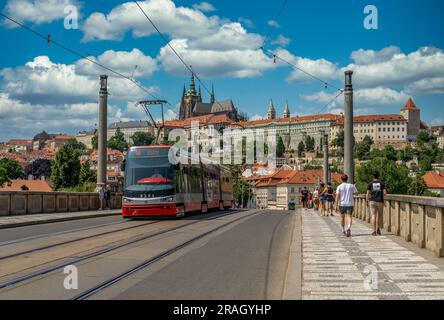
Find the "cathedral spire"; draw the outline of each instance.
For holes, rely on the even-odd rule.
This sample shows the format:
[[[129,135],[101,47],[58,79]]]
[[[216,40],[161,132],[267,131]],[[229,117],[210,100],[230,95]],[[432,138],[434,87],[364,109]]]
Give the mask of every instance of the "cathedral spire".
[[[196,94],[195,87],[195,77],[193,72],[192,74],[190,84],[190,89],[189,91],[190,95],[194,95]]]
[[[214,83],[212,83],[212,88],[211,97],[211,101],[210,101],[213,105],[215,102],[215,98],[214,87]]]
[[[284,118],[290,118],[290,112],[288,104],[288,99],[286,102],[285,109],[283,115]]]

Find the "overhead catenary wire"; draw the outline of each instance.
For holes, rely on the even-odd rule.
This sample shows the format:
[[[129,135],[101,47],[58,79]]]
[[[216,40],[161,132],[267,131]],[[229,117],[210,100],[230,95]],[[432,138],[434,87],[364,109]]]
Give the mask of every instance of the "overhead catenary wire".
[[[212,94],[211,92],[198,75],[189,64],[188,65],[185,61],[171,44],[169,40],[166,37],[160,30],[146,12],[140,5],[137,0],[135,3],[143,14],[163,40],[171,50],[178,58],[181,62],[192,74],[199,82],[207,93],[210,95]],[[223,108],[221,104],[217,101],[214,102],[219,105],[222,109]]]
[[[49,44],[53,44],[59,47],[64,50],[69,52],[94,64],[101,68],[110,72],[111,73],[132,83],[151,97],[156,100],[160,100],[155,95],[146,88],[131,77],[123,74],[104,65],[88,56],[68,47],[65,45],[53,39],[50,35],[46,35],[36,30],[31,28],[11,17],[7,15],[0,11],[0,15],[6,19],[30,32],[43,39]],[[169,108],[172,112],[177,113],[173,108]],[[172,106],[168,101],[167,104]]]
[[[279,19],[286,7],[288,3],[288,0],[284,0],[283,4],[278,12],[276,16],[273,20],[276,23],[278,23]],[[261,48],[263,48],[265,45],[271,32],[272,28],[272,26],[270,25],[266,34],[263,41]]]

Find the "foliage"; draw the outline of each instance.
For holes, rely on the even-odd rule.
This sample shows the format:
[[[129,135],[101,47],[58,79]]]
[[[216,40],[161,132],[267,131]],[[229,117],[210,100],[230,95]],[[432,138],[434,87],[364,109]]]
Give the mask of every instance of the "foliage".
[[[229,165],[230,170],[231,174],[231,180],[233,184],[233,194],[234,200],[237,204],[246,206],[248,202],[249,196],[248,192],[250,191],[250,200],[251,198],[251,188],[248,187],[248,184],[241,180],[242,172],[242,166],[238,165]]]
[[[98,150],[98,136],[96,133],[91,139],[91,143],[94,150]]]
[[[433,168],[432,164],[432,160],[430,156],[425,155],[421,157],[419,161],[419,168],[421,173],[424,174],[428,171],[432,170]]]
[[[303,141],[300,141],[300,142],[297,149],[298,155],[300,157],[302,156],[305,151],[305,145]]]
[[[79,174],[79,182],[80,184],[91,183],[96,183],[97,181],[97,176],[96,172],[93,172],[90,168],[91,165],[89,161],[85,161],[81,166]]]
[[[51,180],[53,187],[55,191],[59,190],[62,188],[69,188],[78,185],[79,181],[79,175],[81,166],[79,158],[80,154],[80,150],[74,148],[68,144],[61,147],[59,151],[56,153],[55,157],[52,161],[52,169]]]
[[[73,138],[69,140],[68,141],[66,144],[67,145],[74,149],[81,151],[85,151],[87,149],[85,145],[85,144],[82,143]]]
[[[122,152],[126,149],[128,149],[128,143],[125,141],[123,132],[118,128],[117,129],[114,136],[112,136],[110,140],[108,142],[108,147],[114,149],[114,150],[118,150]]]
[[[381,179],[385,184],[388,192],[395,194],[407,194],[408,188],[411,181],[408,168],[404,165],[398,165],[393,161],[389,161],[385,158],[376,158],[358,167],[356,171],[356,187],[361,194],[366,192],[368,183],[373,180],[373,173],[376,171],[380,172]]]
[[[305,148],[307,152],[311,152],[315,151],[315,139],[312,137],[308,135],[305,138]]]
[[[430,141],[430,137],[428,133],[426,132],[420,132],[417,136],[416,141],[419,145],[427,143]]]
[[[277,145],[276,149],[277,157],[283,157],[285,152],[285,147],[284,142],[281,136],[279,136],[278,139]]]
[[[18,179],[22,179],[26,178],[25,172],[23,170],[18,162],[14,160],[11,160],[7,158],[3,158],[1,159],[0,160],[0,186],[7,182],[10,182],[11,180]]]
[[[355,151],[356,157],[360,160],[367,160],[370,154],[371,146],[373,143],[373,141],[371,137],[367,136],[366,135],[362,142],[357,143],[355,146]]]
[[[424,194],[427,189],[427,186],[421,176],[416,176],[418,177],[413,178],[408,186],[407,194],[412,195],[420,196]]]
[[[308,164],[304,166],[304,170],[316,170],[323,169],[323,166],[319,165],[314,165]]]
[[[79,184],[75,186],[71,187],[61,188],[60,191],[69,192],[94,192],[96,187],[96,183],[92,182],[86,182],[88,183]]]
[[[154,141],[156,137],[152,134],[148,132],[135,132],[131,137],[134,146],[147,146],[151,145]]]
[[[42,177],[50,178],[51,174],[51,161],[46,159],[37,159],[26,166],[25,171],[27,176],[29,175],[33,175],[34,179],[39,179]]]

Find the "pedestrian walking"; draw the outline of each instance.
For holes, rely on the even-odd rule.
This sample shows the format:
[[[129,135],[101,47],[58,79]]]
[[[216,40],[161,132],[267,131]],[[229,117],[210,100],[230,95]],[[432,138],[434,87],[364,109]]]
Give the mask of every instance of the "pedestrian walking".
[[[301,191],[301,197],[302,207],[307,210],[308,194],[309,193],[307,189],[307,187],[303,187],[305,188]]]
[[[319,194],[318,189],[315,189],[313,193],[313,195],[314,209],[317,211],[319,208]]]
[[[107,209],[111,209],[111,191],[109,187],[107,187],[106,190],[105,198],[106,200],[106,207]]]
[[[99,210],[104,210],[105,204],[105,190],[103,184],[99,184],[96,189],[97,194],[98,192],[99,202]]]
[[[310,210],[313,206],[313,195],[309,190],[308,197],[308,207]]]
[[[341,219],[342,233],[348,237],[352,236],[351,235],[352,217],[354,206],[354,195],[359,194],[354,184],[347,183],[349,177],[345,174],[341,176],[342,184],[337,187],[336,194],[335,208],[340,211]],[[347,230],[345,227],[347,219]]]
[[[334,216],[333,212],[334,194],[334,190],[330,181],[327,184],[326,200],[327,210],[327,215]]]
[[[372,236],[381,235],[381,231],[380,230],[383,226],[383,220],[384,198],[387,193],[384,182],[380,181],[380,176],[379,172],[374,172],[373,176],[373,180],[368,185],[366,197],[367,208],[370,208],[371,218],[371,223],[373,230]]]
[[[327,216],[326,203],[326,196],[327,190],[324,183],[321,183],[319,189],[318,189],[320,204],[320,214],[323,216]]]

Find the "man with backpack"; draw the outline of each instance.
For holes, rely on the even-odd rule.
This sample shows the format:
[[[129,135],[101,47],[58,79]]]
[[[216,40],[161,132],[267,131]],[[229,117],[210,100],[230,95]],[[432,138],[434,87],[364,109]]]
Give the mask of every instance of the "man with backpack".
[[[380,229],[383,227],[383,217],[384,201],[384,197],[387,193],[385,185],[379,178],[380,174],[376,171],[373,175],[373,181],[368,184],[367,192],[366,197],[366,201],[367,207],[370,207],[371,215],[371,223],[373,230],[372,236],[381,235]]]

